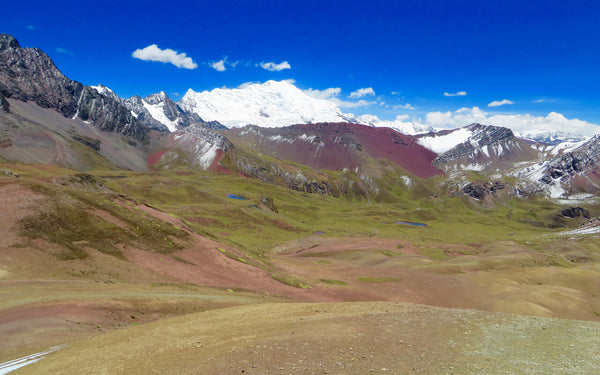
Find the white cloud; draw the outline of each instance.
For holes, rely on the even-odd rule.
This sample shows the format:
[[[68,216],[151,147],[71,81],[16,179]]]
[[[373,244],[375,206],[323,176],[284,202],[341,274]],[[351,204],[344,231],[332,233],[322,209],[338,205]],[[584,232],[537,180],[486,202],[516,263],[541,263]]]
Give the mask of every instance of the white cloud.
[[[338,88],[328,88],[324,90],[321,90],[309,88],[308,90],[303,90],[304,93],[314,98],[321,99],[329,99],[333,97],[337,97],[341,92],[341,88],[337,87]]]
[[[58,53],[66,54],[71,56],[74,54],[66,49],[59,47],[58,47],[55,49],[57,53]]]
[[[409,103],[407,103],[402,105],[402,104],[394,106],[393,109],[397,110],[400,109],[415,110],[416,108],[412,105]]]
[[[541,103],[547,101],[544,99],[537,99],[539,100],[534,100],[533,103]]]
[[[514,104],[514,102],[510,100],[504,99],[500,101],[493,101],[488,104],[488,107],[495,107],[505,105],[509,105]]]
[[[220,72],[226,71],[225,62],[226,64],[226,59],[222,59],[222,60],[215,62],[209,63],[209,66],[214,69]]]
[[[467,92],[465,91],[457,91],[459,92],[452,93],[444,92],[444,96],[450,97],[459,96],[466,96],[467,94]]]
[[[190,57],[187,57],[185,53],[179,53],[171,49],[160,49],[155,43],[142,49],[138,49],[132,53],[132,57],[146,61],[155,61],[172,64],[179,68],[194,69],[198,66]]]
[[[341,108],[352,108],[368,106],[373,104],[377,104],[377,102],[373,101],[360,100],[356,102],[346,101],[339,99],[338,96],[341,92],[341,88],[338,87],[334,88],[329,88],[322,90],[314,89],[310,88],[302,91],[309,96],[318,99],[323,99],[332,102]]]
[[[564,115],[554,112],[552,112],[545,116],[536,116],[529,114],[497,115],[491,115],[478,107],[471,108],[462,108],[453,112],[431,112],[427,114],[424,121],[419,119],[414,121],[436,128],[456,128],[465,126],[474,123],[478,123],[505,127],[509,128],[519,135],[532,135],[544,132],[557,131],[586,136],[591,136],[600,133],[600,126],[576,119],[567,119]]]
[[[338,107],[343,108],[352,108],[368,106],[373,104],[377,103],[372,101],[367,101],[362,99],[356,102],[344,101],[337,98],[331,98],[327,99],[335,103]]]
[[[361,88],[355,91],[350,94],[349,98],[352,98],[357,99],[366,96],[375,96],[375,93],[372,87],[367,87],[369,88]]]
[[[258,65],[266,70],[271,71],[279,71],[287,69],[291,69],[291,68],[290,64],[286,61],[284,61],[278,64],[271,62],[262,62]]]
[[[248,81],[250,82],[246,82],[238,86],[237,88],[242,89],[243,89],[255,84],[259,84],[262,82],[256,81]]]

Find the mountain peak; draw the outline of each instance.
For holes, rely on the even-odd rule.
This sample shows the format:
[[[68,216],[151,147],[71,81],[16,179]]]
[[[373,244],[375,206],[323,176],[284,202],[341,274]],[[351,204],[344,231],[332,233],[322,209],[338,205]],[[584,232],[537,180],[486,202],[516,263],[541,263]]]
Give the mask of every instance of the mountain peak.
[[[183,109],[197,114],[207,121],[217,121],[229,127],[240,127],[251,124],[266,127],[279,127],[297,124],[324,122],[345,122],[345,118],[339,108],[331,101],[311,97],[298,88],[289,81],[275,81],[271,80],[264,83],[247,83],[233,89],[215,89],[210,91],[196,92],[190,89],[180,101],[180,105]]]
[[[164,91],[159,91],[161,92],[151,94],[142,99],[146,102],[150,104],[157,104],[165,101],[170,98],[168,96]]]
[[[94,89],[99,93],[102,94],[110,93],[113,93],[113,91],[109,88],[108,87],[101,84],[100,84],[96,86],[89,86]]]
[[[8,49],[17,49],[21,48],[17,40],[12,35],[6,34],[0,34],[0,51]]]

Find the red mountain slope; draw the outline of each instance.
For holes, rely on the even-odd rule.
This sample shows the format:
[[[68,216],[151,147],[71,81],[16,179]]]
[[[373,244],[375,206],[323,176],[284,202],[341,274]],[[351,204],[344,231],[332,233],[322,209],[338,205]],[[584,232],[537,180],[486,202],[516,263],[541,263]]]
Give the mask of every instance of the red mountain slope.
[[[317,169],[339,170],[344,168],[353,169],[360,166],[369,159],[387,159],[400,166],[409,172],[421,178],[426,178],[444,173],[432,165],[432,161],[437,157],[435,153],[418,144],[415,137],[402,134],[390,128],[379,128],[356,124],[342,123],[320,123],[316,124],[295,125],[281,128],[261,128],[253,126],[231,130],[229,135],[232,140],[237,140],[267,155],[307,165]]]

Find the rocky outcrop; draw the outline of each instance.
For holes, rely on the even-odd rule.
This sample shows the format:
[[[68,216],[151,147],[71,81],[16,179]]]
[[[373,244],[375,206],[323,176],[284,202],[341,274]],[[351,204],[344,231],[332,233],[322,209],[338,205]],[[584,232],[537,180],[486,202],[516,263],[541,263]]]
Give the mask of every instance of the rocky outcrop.
[[[565,209],[561,210],[560,215],[567,218],[581,218],[590,219],[591,215],[589,211],[581,207],[570,207]]]
[[[245,175],[256,178],[262,182],[284,186],[290,189],[303,192],[314,193],[338,196],[337,191],[334,191],[327,181],[318,180],[314,179],[310,179],[299,170],[293,171],[287,171],[275,165],[262,160],[251,160],[247,158],[241,158],[237,160],[236,165]]]
[[[21,48],[15,37],[5,34],[0,34],[0,94],[5,97],[25,102],[35,102],[39,107],[55,109],[67,118],[77,118],[87,121],[91,121],[102,130],[121,133],[132,137],[140,141],[146,141],[148,137],[147,130],[117,99],[101,94],[91,88],[68,78],[59,71],[50,57],[38,48]]]
[[[278,213],[278,210],[274,203],[273,198],[269,196],[264,196],[262,197],[261,198],[261,203],[263,204],[272,211],[276,213]]]
[[[493,183],[489,183],[477,184],[471,183],[462,188],[461,191],[462,193],[471,197],[478,200],[484,200],[485,196],[495,195],[497,191],[505,189],[505,184],[500,181],[494,181]]]

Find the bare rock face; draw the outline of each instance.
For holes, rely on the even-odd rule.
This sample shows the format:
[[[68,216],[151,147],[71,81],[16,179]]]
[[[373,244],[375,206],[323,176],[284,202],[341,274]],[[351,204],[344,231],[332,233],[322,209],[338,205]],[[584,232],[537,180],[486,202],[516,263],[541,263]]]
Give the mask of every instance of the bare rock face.
[[[150,128],[162,132],[168,132],[169,130],[166,126],[159,121],[154,118],[150,113],[144,106],[142,100],[141,96],[135,95],[123,101],[124,106],[127,108],[137,116],[137,118],[141,123]]]
[[[495,181],[492,183],[475,184],[473,183],[469,184],[462,189],[462,193],[471,197],[477,200],[483,200],[486,196],[495,195],[498,190],[502,190],[506,187],[504,183],[500,181]]]
[[[595,136],[579,148],[559,156],[550,162],[546,170],[545,175],[541,181],[548,182],[554,179],[559,179],[565,183],[569,180],[578,175],[584,175],[598,167],[600,160],[600,136]]]
[[[547,185],[559,185],[565,188],[571,193],[585,192],[592,193],[597,193],[600,189],[600,136],[596,135],[577,149],[571,151],[557,156],[553,159],[549,161],[543,172],[543,177],[538,181]]]
[[[440,167],[447,164],[456,162],[460,163],[475,164],[483,166],[490,166],[502,161],[511,162],[526,160],[531,157],[531,151],[527,145],[513,134],[512,130],[507,128],[488,125],[484,125],[475,123],[466,127],[472,134],[468,140],[456,146],[450,150],[438,156],[433,162],[433,164]]]
[[[589,211],[581,207],[568,207],[570,208],[563,209],[560,214],[562,216],[568,218],[581,218],[590,219],[591,215]]]
[[[147,130],[119,101],[111,97],[100,94],[95,90],[78,82],[71,80],[62,74],[57,68],[50,57],[38,48],[21,48],[15,37],[5,34],[0,34],[0,94],[4,97],[26,102],[34,102],[41,107],[55,109],[67,118],[79,118],[85,121],[91,121],[102,130],[121,133],[132,137],[140,141],[146,141],[148,136]],[[3,103],[2,108],[6,110]]]
[[[131,112],[135,114],[140,122],[146,126],[161,132],[180,130],[195,125],[200,125],[206,128],[217,130],[226,128],[218,122],[206,122],[195,113],[185,111],[178,105],[164,92],[160,92],[148,96],[143,99],[136,95],[122,102]],[[155,111],[162,113],[160,121],[151,114],[147,107],[155,107]],[[169,130],[168,123],[171,127]]]

